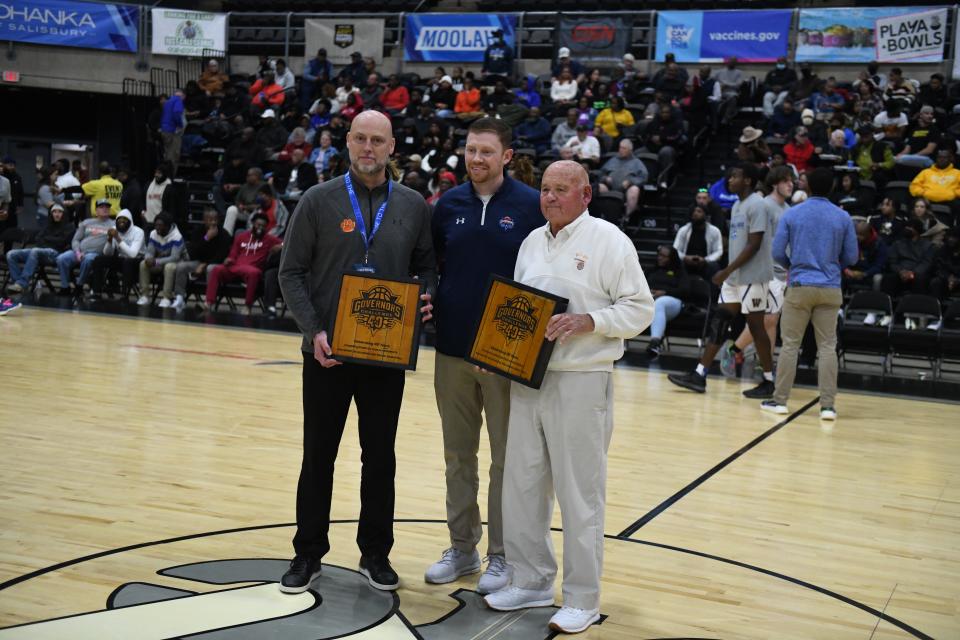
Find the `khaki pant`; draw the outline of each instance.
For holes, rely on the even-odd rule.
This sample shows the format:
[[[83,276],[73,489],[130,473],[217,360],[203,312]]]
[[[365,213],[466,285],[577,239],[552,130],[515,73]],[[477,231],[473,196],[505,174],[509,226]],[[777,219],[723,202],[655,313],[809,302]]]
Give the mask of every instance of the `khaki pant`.
[[[501,499],[510,402],[510,381],[502,377],[475,371],[475,366],[459,358],[448,356],[437,352],[435,363],[435,392],[442,425],[446,471],[446,496],[447,520],[452,546],[468,554],[477,546],[482,536],[482,527],[478,501],[479,479],[477,458],[482,421],[481,412],[485,415],[491,451],[487,508],[488,536],[487,555],[504,555]]]
[[[513,586],[529,589],[552,589],[557,570],[550,530],[555,494],[561,510],[563,533],[563,605],[585,609],[598,609],[603,557],[605,494],[608,449],[613,427],[613,397],[612,374],[608,372],[548,372],[539,391],[514,383],[511,388],[511,407],[503,497],[506,558],[514,569]]]
[[[818,350],[818,383],[821,407],[834,407],[837,390],[838,357],[836,352],[838,312],[842,305],[842,294],[840,288],[806,287],[791,286],[786,289],[780,320],[782,346],[777,364],[776,387],[773,399],[780,404],[786,404],[795,380],[798,353],[808,324],[812,321]]]
[[[178,263],[171,262],[151,267],[147,266],[146,260],[140,262],[139,270],[141,295],[145,296],[149,296],[152,276],[163,273],[162,298],[171,299],[173,295],[175,276]]]

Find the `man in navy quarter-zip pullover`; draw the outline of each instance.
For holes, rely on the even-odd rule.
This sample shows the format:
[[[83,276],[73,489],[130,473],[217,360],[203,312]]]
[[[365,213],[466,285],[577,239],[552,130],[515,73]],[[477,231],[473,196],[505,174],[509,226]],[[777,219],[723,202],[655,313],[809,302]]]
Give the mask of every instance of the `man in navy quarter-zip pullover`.
[[[500,120],[485,118],[475,121],[468,130],[465,153],[469,182],[446,192],[437,203],[432,220],[433,239],[441,278],[434,302],[434,318],[437,331],[435,377],[435,390],[442,426],[446,467],[446,506],[451,545],[425,573],[426,582],[447,583],[480,570],[481,562],[477,547],[483,533],[477,499],[479,480],[477,455],[482,423],[481,413],[485,416],[491,450],[491,461],[488,496],[488,566],[477,586],[480,593],[494,592],[506,586],[511,576],[504,559],[501,507],[501,494],[509,412],[510,380],[480,372],[463,359],[468,350],[473,329],[482,309],[485,286],[492,272],[512,279],[519,247],[532,230],[543,225],[538,192],[503,174],[512,157],[510,128]]]

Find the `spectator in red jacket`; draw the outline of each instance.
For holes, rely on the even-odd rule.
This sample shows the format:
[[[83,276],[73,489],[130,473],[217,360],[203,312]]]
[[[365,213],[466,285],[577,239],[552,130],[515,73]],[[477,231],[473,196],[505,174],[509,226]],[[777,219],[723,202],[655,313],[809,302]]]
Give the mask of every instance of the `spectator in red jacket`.
[[[410,101],[410,97],[407,88],[399,83],[399,78],[396,74],[392,74],[388,79],[387,86],[380,96],[380,103],[383,107],[383,111],[393,118],[407,107]]]
[[[282,240],[267,233],[268,217],[262,213],[257,213],[252,218],[252,229],[238,234],[233,241],[229,255],[222,265],[216,266],[209,272],[204,309],[208,311],[215,302],[218,289],[221,283],[242,279],[245,284],[245,314],[250,315],[256,297],[257,289],[261,280],[264,266],[270,253],[278,251],[282,248]]]
[[[813,168],[813,163],[812,159],[815,153],[815,149],[813,144],[810,140],[807,128],[802,126],[796,128],[792,140],[785,145],[783,150],[786,157],[787,163],[795,166],[798,173],[803,173]]]
[[[279,107],[284,103],[285,97],[285,93],[283,87],[275,82],[275,76],[272,71],[268,71],[250,87],[249,92],[252,104],[259,112],[271,106]]]

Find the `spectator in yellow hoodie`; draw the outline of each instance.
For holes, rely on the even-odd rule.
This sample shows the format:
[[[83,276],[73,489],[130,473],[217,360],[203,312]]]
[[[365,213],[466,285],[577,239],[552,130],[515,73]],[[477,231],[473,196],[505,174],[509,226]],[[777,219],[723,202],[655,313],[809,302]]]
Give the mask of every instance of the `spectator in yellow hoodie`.
[[[922,197],[933,203],[950,203],[960,198],[960,171],[953,166],[954,155],[950,149],[941,149],[937,152],[934,166],[923,170],[914,178],[910,185],[910,194],[915,197]]]

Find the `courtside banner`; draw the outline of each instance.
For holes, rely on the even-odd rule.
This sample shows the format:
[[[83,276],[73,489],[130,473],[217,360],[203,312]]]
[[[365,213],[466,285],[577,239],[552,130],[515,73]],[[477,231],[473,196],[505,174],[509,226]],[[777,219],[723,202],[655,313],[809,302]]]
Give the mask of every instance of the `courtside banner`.
[[[657,11],[657,29],[656,62],[663,62],[667,53],[673,53],[678,62],[718,62],[733,56],[744,62],[771,62],[787,54],[792,12],[788,10],[758,10],[750,11]]]
[[[485,49],[493,42],[493,31],[499,29],[503,31],[505,42],[516,50],[515,37],[516,16],[509,14],[415,14],[406,17],[404,41],[404,61],[411,62],[447,61],[451,62],[482,63]]]
[[[139,8],[127,5],[91,3],[66,0],[1,0],[0,5],[0,40],[18,41],[35,44],[87,48],[126,52],[137,51]]]
[[[876,60],[883,62],[942,62],[946,40],[946,9],[938,7],[897,7],[869,8],[801,9],[799,19],[796,60],[826,63],[865,63]]]
[[[314,57],[318,49],[323,48],[327,50],[327,58],[334,66],[344,66],[351,63],[352,52],[359,52],[365,57],[372,57],[377,64],[383,63],[383,47],[378,44],[384,42],[384,19],[352,19],[348,16],[338,19],[309,19],[305,21],[305,64]]]
[[[154,8],[151,13],[152,21],[152,53],[157,54],[201,57],[205,49],[220,51],[226,51],[227,46],[226,33],[227,15],[223,14],[171,9]]]

